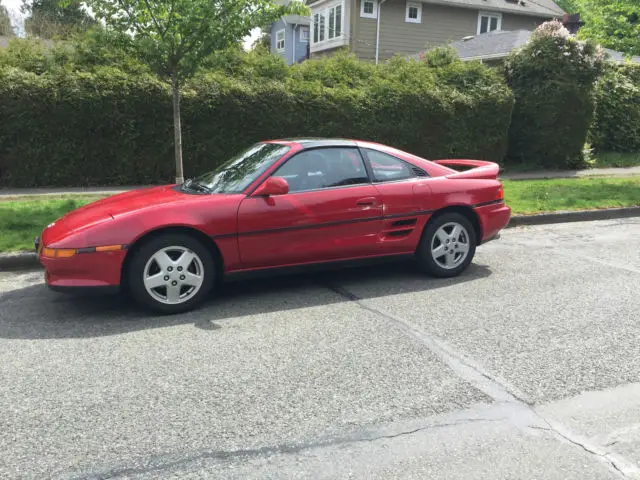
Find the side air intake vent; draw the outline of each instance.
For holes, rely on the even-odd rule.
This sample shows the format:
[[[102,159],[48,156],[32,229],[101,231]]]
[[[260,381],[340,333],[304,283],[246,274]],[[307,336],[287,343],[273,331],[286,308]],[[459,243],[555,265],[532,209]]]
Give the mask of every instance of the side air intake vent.
[[[415,175],[419,177],[426,177],[428,176],[426,172],[423,170],[417,167],[413,167],[412,169],[414,174]]]

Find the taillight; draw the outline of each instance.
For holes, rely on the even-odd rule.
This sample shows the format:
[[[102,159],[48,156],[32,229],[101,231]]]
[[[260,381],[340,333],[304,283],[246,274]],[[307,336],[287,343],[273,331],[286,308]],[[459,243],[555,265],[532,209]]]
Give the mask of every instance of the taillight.
[[[502,185],[500,185],[498,191],[498,199],[503,200],[504,198],[504,189]]]

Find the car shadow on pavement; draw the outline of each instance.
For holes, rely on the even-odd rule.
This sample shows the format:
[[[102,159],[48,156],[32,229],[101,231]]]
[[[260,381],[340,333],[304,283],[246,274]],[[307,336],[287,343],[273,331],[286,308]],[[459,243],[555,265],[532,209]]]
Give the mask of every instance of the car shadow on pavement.
[[[75,295],[52,292],[41,284],[0,294],[0,339],[25,339],[88,338],[115,335],[131,332],[190,324],[202,330],[214,331],[223,328],[225,320],[289,310],[314,307],[353,300],[346,295],[350,286],[357,285],[357,298],[378,298],[397,294],[423,292],[479,280],[491,275],[490,268],[474,263],[460,276],[448,279],[438,279],[425,275],[408,263],[393,263],[380,266],[271,277],[230,282],[221,286],[212,297],[196,310],[185,314],[166,316],[153,315],[141,309],[124,295]]]

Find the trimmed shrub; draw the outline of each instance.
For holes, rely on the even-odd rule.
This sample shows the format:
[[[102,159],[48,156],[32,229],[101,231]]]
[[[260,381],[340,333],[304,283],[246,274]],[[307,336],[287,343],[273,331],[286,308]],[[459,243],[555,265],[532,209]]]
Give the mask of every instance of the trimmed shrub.
[[[249,80],[233,78],[221,72],[201,72],[184,88],[182,105],[185,172],[189,177],[209,170],[254,142],[266,139],[303,136],[349,137],[386,143],[427,158],[468,157],[498,161],[504,156],[513,98],[503,79],[483,66],[458,63],[431,70],[425,63],[395,60],[394,67],[378,68],[348,58],[315,61],[291,70],[291,76],[283,81],[260,77]],[[0,174],[0,185],[18,187],[165,183],[173,180],[174,170],[171,101],[168,87],[150,75],[130,75],[114,68],[93,66],[91,72],[67,72],[39,75],[12,68],[0,70]]]
[[[515,95],[515,104],[509,136],[508,161],[515,163],[527,163],[550,169],[573,168],[581,167],[584,162],[582,153],[594,112],[594,83],[603,68],[604,56],[599,48],[590,43],[576,41],[559,21],[543,23],[534,33],[530,42],[520,50],[511,54],[505,65],[507,80]]]
[[[607,73],[599,80],[596,90],[596,109],[595,118],[590,133],[590,140],[595,148],[602,151],[635,152],[640,151],[640,65],[625,64],[621,66],[612,65],[607,69]]]

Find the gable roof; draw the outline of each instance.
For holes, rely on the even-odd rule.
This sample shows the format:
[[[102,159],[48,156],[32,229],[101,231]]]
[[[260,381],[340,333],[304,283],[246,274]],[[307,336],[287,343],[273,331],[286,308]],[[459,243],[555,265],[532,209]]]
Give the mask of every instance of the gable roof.
[[[473,60],[481,60],[498,59],[506,57],[513,51],[525,45],[529,40],[533,32],[526,30],[516,30],[512,31],[496,31],[484,34],[469,37],[450,43],[450,46],[454,48],[461,59],[466,61]],[[622,53],[605,48],[604,51],[610,55],[610,60],[617,62],[624,62],[624,57]],[[631,57],[631,62],[640,63],[640,56]],[[421,53],[409,56],[408,58],[419,59],[422,54]]]
[[[566,12],[559,7],[553,0],[421,0],[425,3],[471,8],[476,10],[499,11],[499,12],[550,18],[562,17]]]
[[[458,55],[461,59],[468,60],[483,58],[498,58],[509,55],[512,51],[522,46],[528,42],[532,33],[531,31],[523,30],[516,30],[514,31],[496,31],[453,42],[450,45],[457,51]]]

